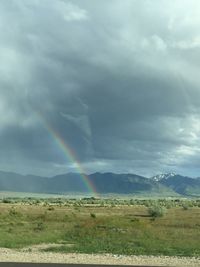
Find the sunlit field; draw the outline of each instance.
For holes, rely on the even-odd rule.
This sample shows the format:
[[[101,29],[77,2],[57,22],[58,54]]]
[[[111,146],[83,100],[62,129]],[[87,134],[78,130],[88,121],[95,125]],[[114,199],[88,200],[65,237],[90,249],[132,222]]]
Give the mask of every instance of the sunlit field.
[[[53,244],[44,250],[59,252],[104,253],[124,254],[129,255],[165,255],[196,256],[200,256],[200,200],[181,200],[177,199],[169,200],[153,200],[132,199],[122,200],[85,198],[80,200],[74,199],[65,199],[59,198],[51,199],[23,198],[25,199],[3,198],[0,204],[0,247],[15,248],[22,248],[29,247],[30,251],[32,245],[44,243]]]

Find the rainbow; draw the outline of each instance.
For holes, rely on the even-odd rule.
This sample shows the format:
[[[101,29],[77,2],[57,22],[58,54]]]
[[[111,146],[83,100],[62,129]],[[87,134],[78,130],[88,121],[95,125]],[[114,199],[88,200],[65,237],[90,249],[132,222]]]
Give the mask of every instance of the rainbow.
[[[80,176],[84,184],[89,192],[92,193],[93,196],[98,197],[98,194],[93,184],[85,173],[85,171],[81,165],[81,164],[77,158],[77,157],[74,152],[71,148],[64,140],[61,136],[59,132],[52,127],[44,118],[45,117],[40,114],[40,119],[42,119],[43,123],[44,126],[45,124],[45,128],[53,139],[56,144],[59,148],[64,154],[66,159],[70,162],[74,164],[76,169]]]

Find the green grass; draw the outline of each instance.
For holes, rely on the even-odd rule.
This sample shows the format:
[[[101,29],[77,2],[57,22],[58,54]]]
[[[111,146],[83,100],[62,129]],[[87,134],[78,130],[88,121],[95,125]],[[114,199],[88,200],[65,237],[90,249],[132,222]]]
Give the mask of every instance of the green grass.
[[[132,255],[167,255],[190,256],[200,256],[200,213],[199,200],[185,201],[149,200],[137,202],[135,199],[132,203],[120,200],[122,202],[107,200],[102,207],[102,200],[88,199],[84,201],[72,200],[67,202],[59,200],[56,204],[54,199],[52,204],[42,201],[38,203],[32,202],[0,203],[0,247],[17,248],[43,243],[57,243],[62,245],[58,247],[47,248],[48,251],[63,252],[98,253],[108,253]],[[148,207],[155,203],[167,207],[167,212],[163,217],[157,218],[150,217],[148,213]],[[182,209],[185,202],[188,206],[188,210]]]

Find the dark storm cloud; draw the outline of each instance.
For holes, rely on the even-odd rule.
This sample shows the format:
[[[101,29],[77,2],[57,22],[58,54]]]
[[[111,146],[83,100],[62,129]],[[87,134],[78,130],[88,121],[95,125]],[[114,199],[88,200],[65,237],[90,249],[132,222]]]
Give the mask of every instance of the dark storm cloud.
[[[196,1],[110,1],[67,1],[8,0],[0,3],[0,27],[1,31],[0,52],[1,61],[0,70],[0,124],[1,168],[19,171],[46,174],[74,170],[73,162],[69,162],[53,136],[52,129],[58,133],[73,150],[88,172],[97,171],[135,172],[149,175],[161,171],[181,171],[195,176],[199,170],[196,165],[199,149],[200,117],[199,108],[200,104],[199,75],[200,26],[199,5]]]

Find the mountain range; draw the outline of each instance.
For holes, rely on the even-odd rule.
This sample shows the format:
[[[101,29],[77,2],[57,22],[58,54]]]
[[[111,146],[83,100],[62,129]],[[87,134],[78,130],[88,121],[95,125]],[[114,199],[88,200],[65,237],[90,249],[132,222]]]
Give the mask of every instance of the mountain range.
[[[99,194],[126,194],[152,196],[156,195],[165,196],[177,196],[200,197],[200,178],[192,178],[173,173],[162,174],[154,176],[150,178],[133,174],[117,174],[109,172],[105,173],[95,173],[88,175],[86,179],[81,178],[85,175],[76,173],[70,173],[59,175],[52,177],[43,177],[32,175],[25,175],[9,172],[0,171],[0,191],[22,192],[39,193],[64,194],[90,193],[91,188],[95,188],[95,192]]]

